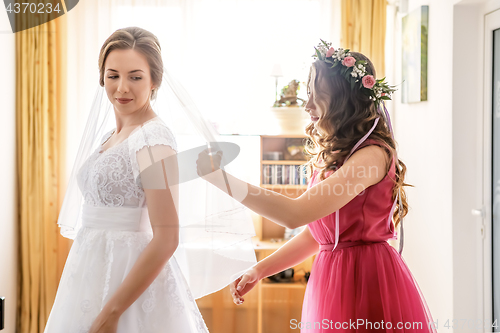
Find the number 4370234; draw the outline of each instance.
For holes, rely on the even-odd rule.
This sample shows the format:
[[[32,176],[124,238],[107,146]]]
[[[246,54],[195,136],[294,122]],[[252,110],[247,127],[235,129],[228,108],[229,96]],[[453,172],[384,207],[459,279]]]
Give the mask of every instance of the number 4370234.
[[[47,3],[11,3],[6,7],[6,11],[9,13],[15,12],[13,13],[17,14],[21,12],[24,13],[28,12],[33,14],[38,13],[42,14],[45,13],[50,13],[55,12],[59,13],[61,10],[58,2],[54,8],[52,8],[52,3]]]

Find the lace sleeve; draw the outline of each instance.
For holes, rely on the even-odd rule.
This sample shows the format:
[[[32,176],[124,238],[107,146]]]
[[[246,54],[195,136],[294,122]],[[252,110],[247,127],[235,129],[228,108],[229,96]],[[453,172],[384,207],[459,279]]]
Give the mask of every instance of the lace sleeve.
[[[177,154],[177,144],[174,136],[172,132],[164,123],[155,121],[150,123],[149,123],[136,130],[130,135],[128,144],[131,163],[133,173],[136,184],[140,184],[140,170],[137,158],[137,152],[143,148],[149,146],[149,147],[157,145],[165,145],[170,146]]]

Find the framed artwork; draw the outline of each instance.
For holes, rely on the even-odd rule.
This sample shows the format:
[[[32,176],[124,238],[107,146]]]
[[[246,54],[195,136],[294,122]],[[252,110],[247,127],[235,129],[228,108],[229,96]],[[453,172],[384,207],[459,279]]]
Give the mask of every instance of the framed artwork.
[[[402,20],[402,87],[401,89],[402,103],[413,103],[427,100],[427,62],[428,28],[428,20],[429,6],[421,6],[407,15]]]

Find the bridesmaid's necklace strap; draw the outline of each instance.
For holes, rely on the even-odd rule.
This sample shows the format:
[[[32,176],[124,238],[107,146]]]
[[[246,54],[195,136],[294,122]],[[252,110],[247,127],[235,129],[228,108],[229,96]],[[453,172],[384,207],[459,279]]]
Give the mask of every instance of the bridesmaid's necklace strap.
[[[375,128],[380,118],[378,116],[375,120],[374,124],[368,132],[368,133],[363,136],[356,144],[351,150],[350,152],[344,161],[344,164],[351,155],[355,150],[355,149],[359,147],[373,131]],[[333,250],[332,248],[332,252],[334,251],[338,243],[339,239],[339,217],[340,209],[336,211],[335,226],[335,244]]]
[[[400,257],[402,254],[403,247],[404,241],[404,232],[403,225],[402,210],[402,206],[401,193],[401,189],[399,189],[398,198],[399,196],[399,212],[401,228],[401,234],[399,246],[399,251]]]
[[[339,238],[339,210],[337,210],[335,216],[335,240],[334,249],[333,247],[332,252],[334,251],[338,244]]]
[[[365,140],[372,132],[375,128],[377,124],[380,119],[378,116],[375,120],[374,124],[370,130],[363,136],[351,150],[349,154],[344,161],[344,164],[351,155]]]
[[[404,235],[402,213],[402,209],[401,190],[400,188],[398,194],[395,199],[388,218],[389,220],[392,219],[393,212],[395,208],[396,203],[399,197],[399,211],[401,227],[401,235],[399,247],[399,253],[401,257],[404,243]],[[379,117],[375,119],[374,124],[367,134],[364,135],[351,150],[344,162],[348,159],[355,150],[355,149],[359,147],[374,130],[380,118]],[[332,253],[335,249],[339,241],[339,219],[340,209],[335,212],[335,243]],[[394,140],[394,136],[392,131],[392,127],[390,123],[390,118],[388,118],[389,127],[391,131],[391,134]],[[384,106],[385,112],[387,117],[389,117],[388,113]],[[396,162],[398,161],[396,152]]]
[[[404,242],[404,234],[403,223],[402,210],[403,204],[402,206],[401,192],[401,188],[399,188],[398,194],[393,207],[395,207],[396,200],[399,198],[399,212],[401,228],[401,235],[399,245],[399,253],[401,257],[402,253]],[[380,103],[383,107],[384,111],[383,113],[379,104],[379,113],[385,115],[387,124],[388,124],[393,140],[394,140],[394,135],[390,117],[389,112],[388,112],[384,102]],[[396,164],[398,162],[397,151],[395,151],[395,158]],[[393,211],[391,209],[391,213],[389,218],[392,218]]]

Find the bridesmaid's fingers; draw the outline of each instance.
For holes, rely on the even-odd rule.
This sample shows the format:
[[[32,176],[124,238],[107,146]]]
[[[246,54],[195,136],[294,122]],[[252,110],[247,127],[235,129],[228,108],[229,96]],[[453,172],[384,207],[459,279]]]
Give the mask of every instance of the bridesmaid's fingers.
[[[239,295],[235,294],[233,294],[233,302],[237,305],[241,304],[243,301],[243,300]]]
[[[238,278],[232,282],[230,284],[230,290],[231,294],[234,294],[236,292],[236,288],[235,286],[240,282],[241,278],[240,276],[239,278]]]
[[[237,305],[241,304],[243,301],[243,300],[238,292],[236,291],[235,286],[241,278],[236,279],[238,280],[233,281],[230,285],[231,295],[233,299],[233,302]]]
[[[236,291],[240,292],[244,288],[247,283],[249,279],[249,275],[248,274],[244,274],[240,281],[239,281],[238,285],[236,289]]]
[[[236,285],[241,281],[241,277],[240,277],[231,283],[230,284],[230,290],[233,300],[233,302],[237,305],[241,304],[243,301],[239,293],[236,289]]]

